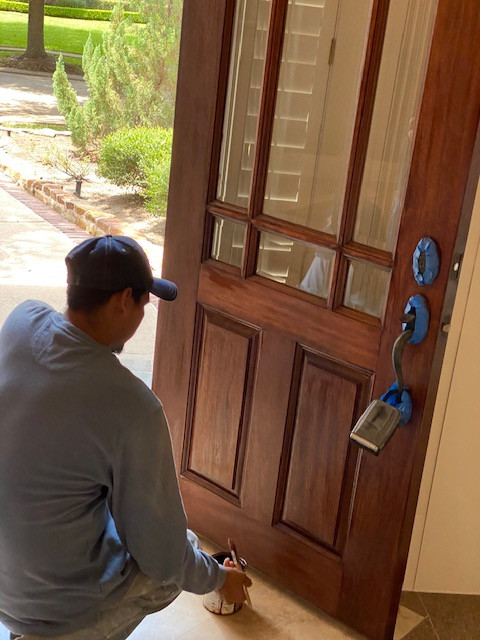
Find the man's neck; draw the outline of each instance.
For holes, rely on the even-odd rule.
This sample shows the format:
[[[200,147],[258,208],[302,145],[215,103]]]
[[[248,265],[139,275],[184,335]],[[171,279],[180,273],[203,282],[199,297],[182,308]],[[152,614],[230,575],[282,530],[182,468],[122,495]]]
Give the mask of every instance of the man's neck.
[[[112,338],[109,330],[98,313],[87,313],[80,311],[74,311],[68,308],[67,308],[64,314],[65,319],[67,320],[94,340],[99,343],[106,346],[110,346],[112,342]]]

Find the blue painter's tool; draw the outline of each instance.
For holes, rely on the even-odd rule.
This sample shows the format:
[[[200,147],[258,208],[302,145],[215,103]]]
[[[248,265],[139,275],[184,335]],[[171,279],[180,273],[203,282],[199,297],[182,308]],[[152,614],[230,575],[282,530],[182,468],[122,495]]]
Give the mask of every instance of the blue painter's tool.
[[[413,255],[413,271],[414,277],[417,283],[422,286],[431,285],[438,275],[440,263],[439,255],[437,246],[434,240],[429,237],[423,237],[418,243]]]
[[[423,341],[427,334],[429,326],[429,322],[430,316],[427,301],[420,293],[410,297],[404,311],[405,314],[402,319],[402,330],[404,331],[411,330],[411,335],[407,342],[414,344],[418,344]]]

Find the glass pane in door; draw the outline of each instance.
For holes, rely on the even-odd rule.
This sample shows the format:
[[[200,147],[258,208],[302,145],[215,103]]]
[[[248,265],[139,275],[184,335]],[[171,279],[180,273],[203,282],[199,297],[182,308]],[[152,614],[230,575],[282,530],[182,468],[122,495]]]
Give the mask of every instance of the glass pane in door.
[[[266,49],[271,0],[238,0],[236,4],[227,93],[217,193],[217,198],[222,201],[244,207],[248,207],[252,167],[255,153],[256,134]]]
[[[372,0],[289,0],[270,155],[264,207],[264,214],[328,233],[337,234],[343,205],[359,89],[371,14]]]
[[[281,235],[262,232],[260,238],[257,266],[257,274],[264,277],[307,292],[322,298],[326,298],[330,288],[333,264],[335,253],[328,249],[307,243],[297,241]]]
[[[355,260],[351,260],[348,265],[347,280],[344,301],[345,306],[365,313],[381,319],[383,316],[387,299],[390,279],[390,273],[388,270]]]
[[[399,221],[403,206],[415,134],[438,0],[391,0],[371,128],[353,239],[359,243],[393,252],[396,241]]]
[[[246,226],[231,220],[222,218],[218,216],[214,216],[214,223],[211,253],[211,258],[218,261],[240,268],[242,262],[242,258],[245,241]]]

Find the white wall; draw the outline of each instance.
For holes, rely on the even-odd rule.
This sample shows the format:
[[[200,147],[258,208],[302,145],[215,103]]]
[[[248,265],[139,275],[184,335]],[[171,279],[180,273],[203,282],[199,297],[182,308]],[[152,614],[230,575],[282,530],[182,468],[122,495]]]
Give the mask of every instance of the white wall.
[[[435,410],[404,586],[408,590],[447,593],[480,594],[480,186],[479,182],[448,340]]]

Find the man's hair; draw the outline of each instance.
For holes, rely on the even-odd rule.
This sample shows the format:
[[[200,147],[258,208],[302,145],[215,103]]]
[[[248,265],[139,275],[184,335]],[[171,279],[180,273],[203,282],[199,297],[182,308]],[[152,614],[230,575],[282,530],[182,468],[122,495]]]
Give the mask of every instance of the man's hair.
[[[91,312],[108,303],[111,297],[124,289],[113,291],[88,288],[76,285],[70,284],[67,287],[67,304],[69,309],[76,311]],[[143,296],[148,293],[148,289],[132,288],[132,296],[137,305]]]

